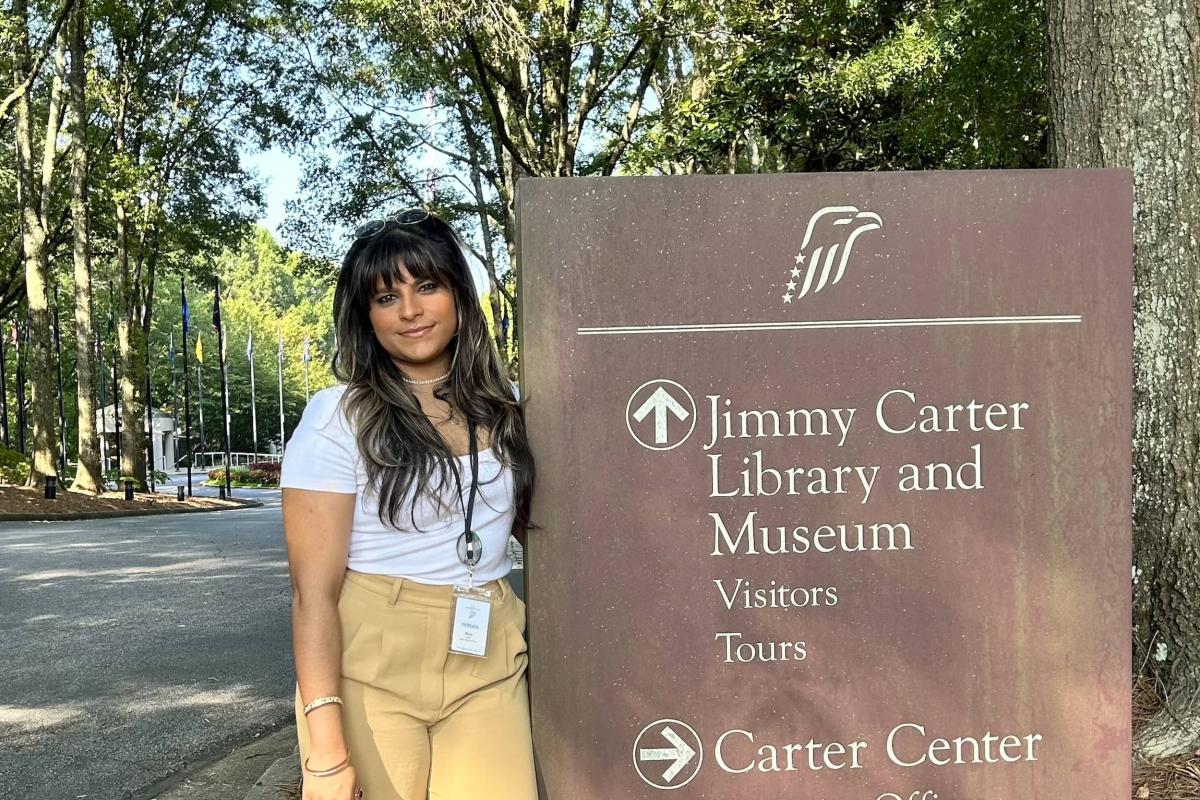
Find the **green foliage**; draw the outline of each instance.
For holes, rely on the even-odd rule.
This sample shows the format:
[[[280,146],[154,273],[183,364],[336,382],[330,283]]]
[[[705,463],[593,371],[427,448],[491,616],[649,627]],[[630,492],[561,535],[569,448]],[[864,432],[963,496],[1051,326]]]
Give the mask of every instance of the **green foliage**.
[[[0,483],[4,484],[23,485],[29,477],[30,461],[22,454],[16,450],[0,447]]]
[[[712,172],[1035,167],[1044,165],[1047,105],[1042,60],[1042,8],[1040,0],[948,0],[904,4],[875,0],[823,3],[726,0],[701,16],[663,70],[664,99],[625,165],[628,172]]]

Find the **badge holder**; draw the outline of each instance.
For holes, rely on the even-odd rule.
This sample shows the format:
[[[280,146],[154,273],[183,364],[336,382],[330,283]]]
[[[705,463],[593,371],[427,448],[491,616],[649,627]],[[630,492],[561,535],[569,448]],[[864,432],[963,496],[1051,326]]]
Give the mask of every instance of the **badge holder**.
[[[466,585],[456,584],[453,591],[454,609],[449,652],[481,658],[486,658],[489,625],[493,605],[494,591],[475,585],[474,571],[482,556],[482,540],[471,528],[472,514],[477,482],[477,447],[475,439],[475,425],[471,422],[469,429],[472,477],[465,517],[465,529],[456,542],[458,557],[467,568],[468,580]]]
[[[456,585],[453,590],[454,613],[449,651],[454,653],[482,658],[486,657],[488,633],[493,602],[493,591],[474,584],[474,568],[481,555],[482,543],[473,531],[468,530],[459,537],[460,558],[466,550],[466,556],[463,560],[468,569],[468,583]]]

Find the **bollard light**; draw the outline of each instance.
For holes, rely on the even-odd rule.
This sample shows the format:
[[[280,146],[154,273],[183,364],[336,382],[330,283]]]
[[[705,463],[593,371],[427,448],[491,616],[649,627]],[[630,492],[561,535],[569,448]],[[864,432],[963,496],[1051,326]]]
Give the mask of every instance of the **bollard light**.
[[[226,500],[226,489],[224,485],[221,485],[219,489],[219,500]]]
[[[182,503],[185,499],[185,491],[183,485],[177,487],[177,500]]]
[[[56,499],[57,481],[57,476],[45,476],[45,493],[44,495],[46,499]]]
[[[134,498],[134,481],[128,479],[124,481],[124,499],[131,502]]]

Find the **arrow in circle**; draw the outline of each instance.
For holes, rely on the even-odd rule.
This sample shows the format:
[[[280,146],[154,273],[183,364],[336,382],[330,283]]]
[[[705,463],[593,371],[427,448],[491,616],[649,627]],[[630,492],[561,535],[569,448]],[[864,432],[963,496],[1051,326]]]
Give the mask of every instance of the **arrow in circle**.
[[[663,781],[670,782],[695,757],[696,753],[670,726],[662,728],[661,735],[676,747],[672,748],[641,749],[639,755],[642,761],[655,761],[672,760],[673,762],[663,774]]]
[[[668,441],[667,436],[667,412],[669,411],[682,421],[690,417],[690,412],[681,405],[664,387],[660,386],[641,406],[633,415],[634,419],[639,422],[643,421],[652,411],[655,415],[655,444],[664,444]]]

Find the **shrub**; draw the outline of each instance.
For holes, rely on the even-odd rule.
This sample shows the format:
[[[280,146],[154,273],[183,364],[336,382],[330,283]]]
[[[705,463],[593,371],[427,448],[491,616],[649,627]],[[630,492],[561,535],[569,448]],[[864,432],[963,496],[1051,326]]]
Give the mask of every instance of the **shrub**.
[[[23,484],[28,480],[30,469],[30,461],[22,454],[16,450],[0,447],[0,483],[13,484]]]
[[[249,465],[250,472],[257,471],[268,473],[274,475],[277,482],[281,469],[281,462],[265,461],[267,462],[256,462]]]
[[[232,482],[244,481],[249,471],[247,467],[241,466],[234,466],[230,472],[230,477]],[[209,481],[221,483],[225,481],[225,467],[220,467],[209,470],[208,475]]]
[[[247,466],[234,466],[230,472],[230,479],[232,484],[246,484],[258,486],[275,487],[279,485],[280,476],[277,465],[270,462],[261,462]],[[225,480],[225,471],[223,467],[211,469],[208,473],[208,483],[213,484],[223,484]],[[271,467],[276,467],[272,471]]]
[[[245,482],[264,486],[275,487],[279,485],[280,477],[278,471],[263,470],[257,469],[250,469]]]

